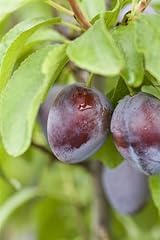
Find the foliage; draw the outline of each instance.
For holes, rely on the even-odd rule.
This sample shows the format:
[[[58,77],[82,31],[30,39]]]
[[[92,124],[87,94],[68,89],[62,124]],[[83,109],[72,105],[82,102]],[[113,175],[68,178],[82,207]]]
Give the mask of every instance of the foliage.
[[[0,0],[0,143],[0,240],[20,239],[19,226],[23,225],[23,234],[28,234],[28,228],[32,237],[35,233],[38,240],[82,240],[89,239],[92,231],[92,219],[91,210],[93,203],[92,178],[83,165],[67,166],[57,162],[52,156],[37,117],[40,106],[45,100],[49,90],[54,84],[69,84],[73,82],[84,80],[83,76],[93,75],[95,85],[98,85],[112,102],[113,107],[117,106],[118,101],[126,95],[141,91],[151,94],[160,99],[160,18],[157,9],[157,14],[147,15],[141,14],[129,20],[127,24],[117,24],[118,15],[125,4],[132,1],[112,1],[113,5],[111,9],[106,10],[106,0],[77,0],[80,6],[91,25],[89,29],[85,30],[70,16],[66,16],[64,12],[56,12],[43,0]],[[158,240],[160,235],[159,226],[160,195],[159,176],[154,176],[149,178],[150,184],[151,198],[146,208],[134,216],[121,216],[112,209],[112,230],[113,240],[132,240],[136,239],[153,240]],[[111,134],[99,151],[90,158],[94,161],[99,159],[106,167],[115,168],[123,159],[116,149]],[[69,8],[67,1],[59,0],[55,2]],[[160,1],[155,1],[155,7],[160,10]],[[102,78],[102,82],[95,81],[100,77]],[[6,234],[11,231],[11,236]]]

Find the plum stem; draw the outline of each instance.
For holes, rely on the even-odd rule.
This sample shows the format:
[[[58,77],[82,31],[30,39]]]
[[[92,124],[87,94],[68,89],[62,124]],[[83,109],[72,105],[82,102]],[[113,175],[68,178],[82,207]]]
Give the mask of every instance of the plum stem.
[[[87,87],[91,87],[93,79],[94,79],[94,74],[92,73],[90,73],[88,80],[86,82]]]
[[[90,22],[89,22],[84,14],[80,8],[77,2],[75,1],[77,0],[68,0],[69,3],[74,13],[75,18],[80,25],[85,29],[87,30],[87,29],[91,27],[91,26]]]
[[[90,238],[93,240],[110,240],[108,228],[109,220],[109,208],[108,203],[105,197],[101,179],[102,173],[102,164],[98,161],[91,161],[91,169],[93,185],[93,201],[94,199],[93,208],[93,236]]]

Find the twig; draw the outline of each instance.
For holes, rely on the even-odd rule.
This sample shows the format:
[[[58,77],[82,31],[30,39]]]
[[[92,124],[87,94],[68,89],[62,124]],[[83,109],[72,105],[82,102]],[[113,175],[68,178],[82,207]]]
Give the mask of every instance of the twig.
[[[79,6],[77,2],[75,1],[77,0],[68,0],[69,3],[74,13],[76,19],[81,26],[85,29],[87,29],[91,27],[91,24],[90,23],[85,16]]]
[[[76,25],[66,22],[61,22],[60,24],[65,26],[75,31],[81,32],[83,30],[81,28]]]
[[[66,8],[50,0],[46,0],[46,3],[53,7],[54,8],[58,11],[66,14],[70,16],[74,16],[74,13]]]
[[[91,164],[91,168],[93,184],[93,191],[94,196],[93,197],[94,201],[93,208],[93,235],[91,239],[94,240],[110,240],[109,235],[108,227],[109,223],[109,209],[107,201],[105,197],[102,185],[101,177],[102,167],[101,163],[97,161],[92,161]]]
[[[56,158],[52,152],[44,146],[37,143],[33,141],[32,142],[32,146],[38,149],[46,154],[52,158],[52,160],[55,160]]]

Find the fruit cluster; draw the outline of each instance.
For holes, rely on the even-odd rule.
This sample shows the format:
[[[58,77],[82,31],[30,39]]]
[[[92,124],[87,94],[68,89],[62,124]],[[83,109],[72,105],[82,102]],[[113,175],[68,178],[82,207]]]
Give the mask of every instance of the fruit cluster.
[[[83,161],[87,159],[101,147],[108,135],[110,130],[115,144],[118,150],[125,160],[119,167],[112,170],[105,168],[102,178],[102,182],[104,187],[104,191],[112,206],[124,214],[133,213],[142,207],[149,195],[148,186],[148,178],[143,174],[150,175],[160,173],[160,130],[159,126],[160,118],[160,102],[157,98],[145,93],[138,93],[133,96],[127,96],[120,100],[113,112],[112,107],[108,99],[100,92],[93,88],[89,88],[81,84],[74,84],[66,87],[62,86],[56,86],[52,88],[45,103],[41,107],[39,116],[42,125],[52,151],[55,156],[60,160],[66,163],[75,163]],[[138,201],[131,201],[132,198]],[[118,191],[118,189],[123,189],[123,191]]]
[[[74,84],[66,87],[54,87],[49,94],[47,101],[41,108],[40,113],[42,124],[47,132],[48,140],[51,149],[57,158],[63,162],[74,163],[82,161],[88,158],[100,148],[104,142],[108,134],[110,129],[116,146],[121,155],[133,165],[134,165],[141,171],[148,175],[157,174],[160,172],[160,130],[159,126],[160,118],[160,101],[153,96],[143,93],[139,93],[131,97],[127,96],[119,102],[112,115],[112,109],[111,104],[107,98],[102,93],[95,89],[91,89],[79,84]],[[48,123],[46,123],[48,118]]]

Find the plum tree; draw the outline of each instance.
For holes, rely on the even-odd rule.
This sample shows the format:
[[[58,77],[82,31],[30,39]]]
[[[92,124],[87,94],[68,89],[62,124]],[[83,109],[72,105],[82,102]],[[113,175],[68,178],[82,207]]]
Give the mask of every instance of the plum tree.
[[[47,124],[49,111],[52,104],[57,95],[64,87],[64,85],[57,85],[55,84],[50,90],[47,97],[45,101],[41,106],[39,111],[38,118],[41,125],[44,133],[46,137],[47,135]]]
[[[139,93],[132,97],[127,96],[119,102],[113,114],[111,122],[111,131],[113,135],[114,140],[118,150],[124,158],[130,161],[135,165],[142,171],[147,174],[156,174],[160,173],[160,130],[159,126],[160,118],[160,101],[156,98],[148,94],[143,93]]]
[[[49,113],[47,129],[48,135],[48,140],[51,148],[53,152],[59,160],[66,162],[73,163],[79,162],[86,159],[99,149],[99,147],[103,144],[106,137],[109,131],[112,110],[111,105],[107,99],[96,89],[91,89],[79,84],[73,84],[63,89],[58,95],[52,105]]]
[[[103,170],[102,178],[102,182],[104,190],[106,196],[113,208],[122,214],[131,214],[135,213],[141,209],[145,204],[149,198],[148,178],[144,174],[140,172],[136,169],[131,166],[127,161],[122,161],[124,162],[117,167],[113,169],[105,168]]]

